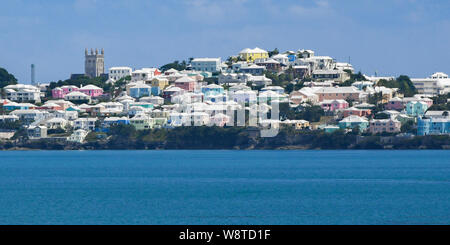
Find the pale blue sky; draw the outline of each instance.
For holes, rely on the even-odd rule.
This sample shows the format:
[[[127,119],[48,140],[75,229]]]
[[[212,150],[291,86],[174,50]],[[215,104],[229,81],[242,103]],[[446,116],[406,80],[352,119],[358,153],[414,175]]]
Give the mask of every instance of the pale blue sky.
[[[134,68],[160,66],[166,63],[191,57],[226,57],[237,54],[243,48],[256,46],[269,50],[276,48],[281,50],[314,49],[317,55],[328,55],[340,61],[347,61],[349,56],[356,70],[372,75],[376,69],[379,75],[396,75],[405,74],[414,77],[425,77],[436,71],[450,73],[450,1],[424,0],[303,0],[112,0],[10,0],[2,2],[0,13],[0,66],[11,72],[22,82],[28,83],[30,79],[30,64],[35,62],[37,81],[44,82],[68,78],[71,73],[84,73],[84,48],[104,48],[106,68],[113,66],[130,66]]]

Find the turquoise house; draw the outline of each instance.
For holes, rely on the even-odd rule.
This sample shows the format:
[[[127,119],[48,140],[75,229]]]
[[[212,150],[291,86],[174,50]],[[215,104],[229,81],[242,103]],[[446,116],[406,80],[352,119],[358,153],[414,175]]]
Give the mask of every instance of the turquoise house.
[[[338,126],[330,125],[323,127],[323,130],[327,133],[332,133],[340,129]]]
[[[368,127],[369,126],[369,122],[366,118],[357,116],[356,115],[352,115],[345,118],[339,122],[339,128],[342,129],[346,129],[350,128],[352,129],[358,126],[360,131],[361,132],[365,131]]]
[[[406,104],[406,111],[407,115],[416,116],[423,116],[428,108],[428,104],[424,102],[420,101],[411,101]]]

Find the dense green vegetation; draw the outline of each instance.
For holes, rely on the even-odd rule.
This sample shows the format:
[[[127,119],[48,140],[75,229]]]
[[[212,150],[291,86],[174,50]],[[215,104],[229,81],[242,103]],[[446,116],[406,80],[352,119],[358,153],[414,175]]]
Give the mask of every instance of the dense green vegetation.
[[[291,108],[288,103],[280,103],[279,106],[280,118],[292,120],[300,120],[300,119],[309,121],[310,122],[316,122],[320,121],[320,118],[324,115],[324,111],[320,106],[314,105],[306,106],[304,107],[300,106],[295,108]]]
[[[279,54],[279,50],[276,48],[273,50],[268,52],[269,57],[273,57],[271,56],[275,55]]]
[[[447,102],[450,97],[450,93],[445,94],[434,97],[433,98],[433,105],[427,110],[437,110],[441,111],[446,110],[450,110],[450,102]]]
[[[12,122],[0,122],[0,130],[17,130],[21,128],[22,127],[22,123],[19,121],[16,121]]]
[[[350,71],[345,71],[350,74],[350,79],[346,80],[346,81],[338,85],[341,86],[351,86],[354,82],[359,81],[365,81],[367,80],[364,75],[360,72],[359,72],[355,74]]]
[[[6,86],[14,84],[17,84],[17,79],[5,69],[0,67],[0,89]]]
[[[379,86],[384,86],[390,88],[399,88],[399,92],[403,94],[404,94],[405,97],[412,97],[415,93],[416,95],[417,91],[413,84],[408,76],[402,75],[397,78],[393,80],[383,80],[385,79],[380,80],[377,84]]]
[[[285,87],[291,82],[294,80],[292,73],[288,73],[276,74],[272,72],[266,71],[264,73],[266,77],[272,80],[272,85],[275,86],[280,86]]]
[[[185,70],[185,69],[187,65],[187,61],[181,61],[181,62],[177,60],[171,63],[166,64],[160,67],[160,70],[163,71],[163,72],[173,68],[174,69],[179,70],[177,71]]]

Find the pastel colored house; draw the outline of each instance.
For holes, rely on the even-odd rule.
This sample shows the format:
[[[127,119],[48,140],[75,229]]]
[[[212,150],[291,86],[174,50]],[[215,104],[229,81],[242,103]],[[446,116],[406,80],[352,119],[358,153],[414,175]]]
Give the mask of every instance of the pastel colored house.
[[[193,92],[195,90],[197,82],[193,79],[189,77],[185,76],[186,77],[182,77],[176,80],[174,84],[175,86],[180,88],[189,92]]]
[[[261,91],[258,95],[258,102],[261,103],[270,103],[273,101],[283,102],[287,102],[288,100],[288,96],[284,94],[280,94],[276,92],[269,90],[267,91]]]
[[[129,95],[134,98],[138,98],[142,97],[149,96],[151,95],[151,91],[152,87],[148,85],[141,83],[142,84],[137,84],[134,86],[129,88]]]
[[[290,93],[289,98],[290,102],[297,105],[302,103],[305,102],[317,103],[319,100],[319,96],[314,93],[310,88],[303,88],[297,91],[294,91]]]
[[[362,117],[366,117],[370,115],[371,115],[371,109],[360,109],[356,107],[349,107],[351,108],[344,109],[343,112],[343,117],[347,117],[352,115]]]
[[[209,85],[202,87],[202,93],[206,95],[207,94],[211,95],[215,95],[224,93],[224,88],[222,86],[215,84],[209,84]]]
[[[132,125],[134,126],[136,130],[142,130],[149,129],[153,128],[154,124],[155,124],[154,119],[149,116],[145,114],[138,114],[131,118],[130,121],[130,125]]]
[[[151,80],[151,84],[152,88],[155,87],[159,87],[161,91],[162,90],[169,86],[169,80],[166,78],[156,77]]]
[[[330,100],[335,100],[339,99],[342,100],[351,99],[355,101],[359,101],[360,97],[361,91],[354,87],[322,87],[324,88],[319,88],[314,91],[315,94],[319,96],[319,101]]]
[[[169,99],[174,96],[186,93],[186,90],[182,89],[183,88],[172,86],[174,87],[169,87],[164,90],[163,93],[163,98],[165,99]]]
[[[121,125],[126,125],[130,124],[130,122],[129,118],[125,117],[108,117],[104,118],[102,125],[103,128],[108,128],[113,125],[118,125],[123,124]]]
[[[327,133],[332,133],[340,129],[338,126],[333,125],[330,125],[323,127],[323,130]]]
[[[29,103],[23,103],[9,102],[8,104],[4,104],[3,107],[4,109],[8,111],[21,110],[27,110],[34,109],[38,108],[33,104]]]
[[[82,129],[87,131],[91,131],[95,130],[95,125],[98,119],[96,118],[79,118],[74,121],[74,129]]]
[[[196,71],[218,72],[221,71],[221,58],[194,58],[191,62],[192,69]]]
[[[418,120],[417,134],[420,135],[435,135],[450,134],[450,119],[449,114],[447,111],[447,116],[437,117],[433,117],[429,118],[423,117],[424,118],[419,117]]]
[[[80,103],[88,103],[91,101],[91,97],[88,95],[79,91],[75,91],[70,93],[69,93],[64,96],[64,99],[72,102],[75,103],[79,104]]]
[[[401,98],[395,97],[394,97],[387,102],[385,106],[385,110],[396,110],[400,111],[404,109],[405,106],[403,100]]]
[[[390,118],[392,119],[374,119],[370,121],[369,126],[369,132],[373,134],[386,132],[389,133],[395,133],[400,132],[401,126],[401,122],[395,119]]]
[[[150,103],[156,105],[160,105],[164,104],[164,99],[162,97],[156,96],[151,96],[147,97],[141,97],[139,100],[139,102],[145,102]]]
[[[260,66],[255,64],[251,64],[253,65],[241,67],[239,71],[239,72],[243,73],[247,73],[256,76],[261,76],[263,75],[266,68],[265,66]]]
[[[82,86],[78,91],[90,96],[90,97],[94,98],[103,95],[103,89],[98,87],[94,85],[85,85],[87,86]]]
[[[362,132],[367,129],[367,128],[369,125],[369,121],[364,117],[360,117],[355,115],[351,115],[347,117],[346,117],[339,122],[339,128],[344,129],[359,127],[360,132]]]
[[[34,122],[41,121],[46,119],[49,117],[49,113],[45,111],[35,110],[36,109],[32,109],[30,110],[14,110],[14,111],[10,113],[10,115],[14,115],[20,118],[21,121],[28,125]]]
[[[280,64],[287,65],[289,64],[289,58],[287,54],[278,54],[274,55],[270,58],[272,59],[280,63]]]
[[[190,114],[187,113],[173,112],[170,114],[170,118],[168,122],[173,126],[191,126],[191,118]]]
[[[222,94],[213,94],[207,93],[204,97],[204,99],[202,100],[206,101],[204,102],[209,101],[214,103],[219,102],[227,102],[228,100],[228,95],[224,93]]]
[[[48,129],[65,128],[69,124],[68,120],[67,120],[63,118],[52,118],[48,120],[47,120],[45,124]]]
[[[65,85],[67,86],[63,86],[52,89],[52,97],[55,98],[59,99],[63,99],[66,94],[76,91],[80,90],[79,89],[78,87],[71,85]]]
[[[109,69],[108,78],[117,81],[127,76],[131,76],[132,72],[132,68],[128,67],[112,67],[110,68]]]
[[[229,94],[230,100],[234,101],[238,103],[255,103],[257,100],[257,95],[255,91],[249,90],[237,90],[239,91],[232,92]]]
[[[260,66],[264,66],[268,72],[269,71],[272,72],[277,73],[282,71],[282,68],[281,63],[271,58],[268,58],[270,59],[260,61],[256,63],[256,64]]]
[[[244,60],[248,62],[252,62],[256,60],[257,59],[265,59],[269,58],[268,52],[265,50],[264,50],[257,47],[253,49],[247,48],[240,51],[239,56]]]
[[[315,70],[314,72],[313,70],[312,77],[313,79],[319,81],[332,80],[338,82],[343,82],[349,79],[351,77],[350,76],[347,72],[340,70]]]
[[[428,108],[428,104],[424,102],[420,101],[411,101],[407,103],[405,107],[406,107],[406,112],[408,115],[415,116],[423,116]]]
[[[210,124],[221,127],[226,126],[224,125],[230,122],[230,117],[222,113],[218,113],[213,116],[212,116],[210,120]]]
[[[15,115],[0,115],[0,123],[7,123],[14,122],[20,119],[19,118],[19,117]]]
[[[27,129],[27,133],[29,138],[34,139],[46,138],[47,136],[47,127],[45,126],[29,126]]]
[[[156,76],[161,75],[161,71],[158,70],[160,69],[154,68],[141,68],[143,69],[133,71],[131,74],[131,80],[132,82],[141,81],[145,81],[153,79]]]
[[[86,137],[89,133],[89,131],[82,129],[76,129],[67,139],[67,141],[72,142],[79,143],[83,143]]]
[[[309,128],[310,126],[310,125],[309,121],[303,120],[285,120],[280,122],[281,125],[288,125],[293,127],[298,130],[305,129]]]
[[[341,110],[345,109],[349,107],[349,103],[347,101],[340,99],[336,99],[338,100],[325,100],[320,103],[320,105],[324,110],[328,111],[332,111]]]
[[[283,88],[279,86],[267,86],[261,89],[262,92],[267,91],[271,91],[275,92],[279,94],[283,94],[284,92],[284,88]]]

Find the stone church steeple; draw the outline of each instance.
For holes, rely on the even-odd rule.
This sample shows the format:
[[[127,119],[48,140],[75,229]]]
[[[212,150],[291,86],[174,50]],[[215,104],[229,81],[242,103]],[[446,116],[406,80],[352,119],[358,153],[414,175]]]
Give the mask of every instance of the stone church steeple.
[[[85,75],[91,78],[97,77],[104,73],[105,69],[104,68],[104,51],[102,47],[101,52],[100,54],[96,48],[95,50],[95,54],[93,49],[91,48],[90,52],[89,54],[87,49],[85,49]]]

